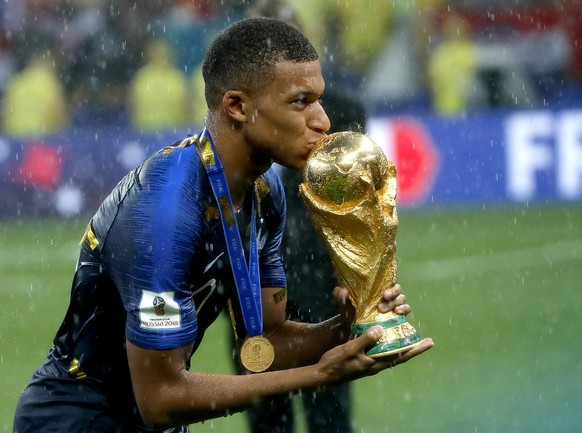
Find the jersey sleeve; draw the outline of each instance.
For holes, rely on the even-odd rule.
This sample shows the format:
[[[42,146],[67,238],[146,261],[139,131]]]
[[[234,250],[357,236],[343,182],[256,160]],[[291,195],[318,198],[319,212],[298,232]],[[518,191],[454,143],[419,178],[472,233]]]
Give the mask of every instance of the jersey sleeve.
[[[104,203],[104,208],[116,213],[107,217],[111,222],[102,251],[106,266],[120,292],[127,313],[126,328],[126,337],[130,342],[147,349],[171,349],[190,344],[195,341],[197,330],[197,316],[189,282],[191,265],[195,261],[202,241],[204,222],[202,217],[199,182],[198,161],[194,146],[186,148],[168,149],[153,156],[138,170],[133,173],[134,178],[123,193],[117,195],[115,206]],[[100,225],[97,217],[96,225]]]

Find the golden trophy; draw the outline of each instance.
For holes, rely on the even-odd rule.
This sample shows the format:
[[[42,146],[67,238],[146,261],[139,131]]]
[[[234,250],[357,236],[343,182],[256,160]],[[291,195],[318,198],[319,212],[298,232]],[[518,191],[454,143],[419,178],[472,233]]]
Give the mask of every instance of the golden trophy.
[[[397,184],[395,167],[386,157],[382,150],[365,134],[354,132],[338,132],[324,137],[318,142],[309,157],[305,166],[303,183],[300,187],[300,193],[309,210],[316,229],[322,238],[331,256],[339,285],[347,289],[356,314],[351,330],[353,339],[371,327],[379,324],[383,326],[384,332],[378,343],[365,351],[368,356],[380,357],[406,350],[421,342],[421,337],[404,316],[393,312],[381,313],[377,308],[383,297],[383,291],[392,287],[396,282],[397,265],[396,258],[396,235],[398,222],[396,207]]]

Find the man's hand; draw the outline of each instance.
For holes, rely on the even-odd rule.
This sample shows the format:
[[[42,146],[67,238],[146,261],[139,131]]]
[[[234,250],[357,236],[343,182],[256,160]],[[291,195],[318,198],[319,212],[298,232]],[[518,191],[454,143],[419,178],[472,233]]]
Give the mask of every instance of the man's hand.
[[[383,293],[383,298],[378,305],[379,312],[384,313],[392,311],[400,315],[406,315],[410,313],[411,308],[406,302],[406,296],[402,292],[400,284],[396,284],[389,289],[386,289]],[[342,287],[335,287],[333,291],[333,295],[338,303],[341,315],[344,320],[351,324],[355,317],[355,310],[349,297],[348,290]]]
[[[392,311],[397,314],[401,315],[405,315],[409,314],[411,310],[410,306],[406,302],[406,296],[402,292],[400,284],[395,284],[392,288],[388,289],[383,292],[383,301],[379,303],[378,310],[382,313],[386,313]]]
[[[322,357],[318,364],[320,371],[334,383],[358,379],[359,378],[376,374],[381,371],[404,363],[428,350],[434,346],[433,340],[429,338],[424,339],[417,345],[412,348],[399,353],[383,357],[375,358],[367,356],[364,352],[366,348],[378,342],[382,334],[382,326],[374,326],[366,331],[359,337],[326,352]]]

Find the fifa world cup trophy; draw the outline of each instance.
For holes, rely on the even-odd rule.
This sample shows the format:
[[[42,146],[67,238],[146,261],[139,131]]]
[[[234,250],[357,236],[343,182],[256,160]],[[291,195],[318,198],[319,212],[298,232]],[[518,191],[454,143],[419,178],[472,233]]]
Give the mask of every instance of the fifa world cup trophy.
[[[382,151],[367,135],[356,132],[338,132],[325,137],[318,142],[307,160],[300,192],[310,212],[314,225],[329,250],[339,285],[348,289],[349,297],[356,310],[356,317],[351,329],[354,338],[372,326],[381,324],[385,331],[377,344],[366,350],[366,354],[373,357],[380,357],[406,350],[420,342],[422,338],[404,316],[392,312],[380,313],[377,307],[382,300],[384,290],[392,287],[396,282],[397,265],[396,260],[396,237],[398,222],[396,207],[397,182],[395,168]]]

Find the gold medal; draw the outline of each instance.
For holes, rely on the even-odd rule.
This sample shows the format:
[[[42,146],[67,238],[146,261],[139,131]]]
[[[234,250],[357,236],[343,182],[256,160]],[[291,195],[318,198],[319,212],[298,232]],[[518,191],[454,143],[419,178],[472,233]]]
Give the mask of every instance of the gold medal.
[[[262,372],[270,367],[274,359],[274,348],[268,339],[260,336],[246,338],[241,348],[240,353],[241,362],[246,369],[252,372]]]

